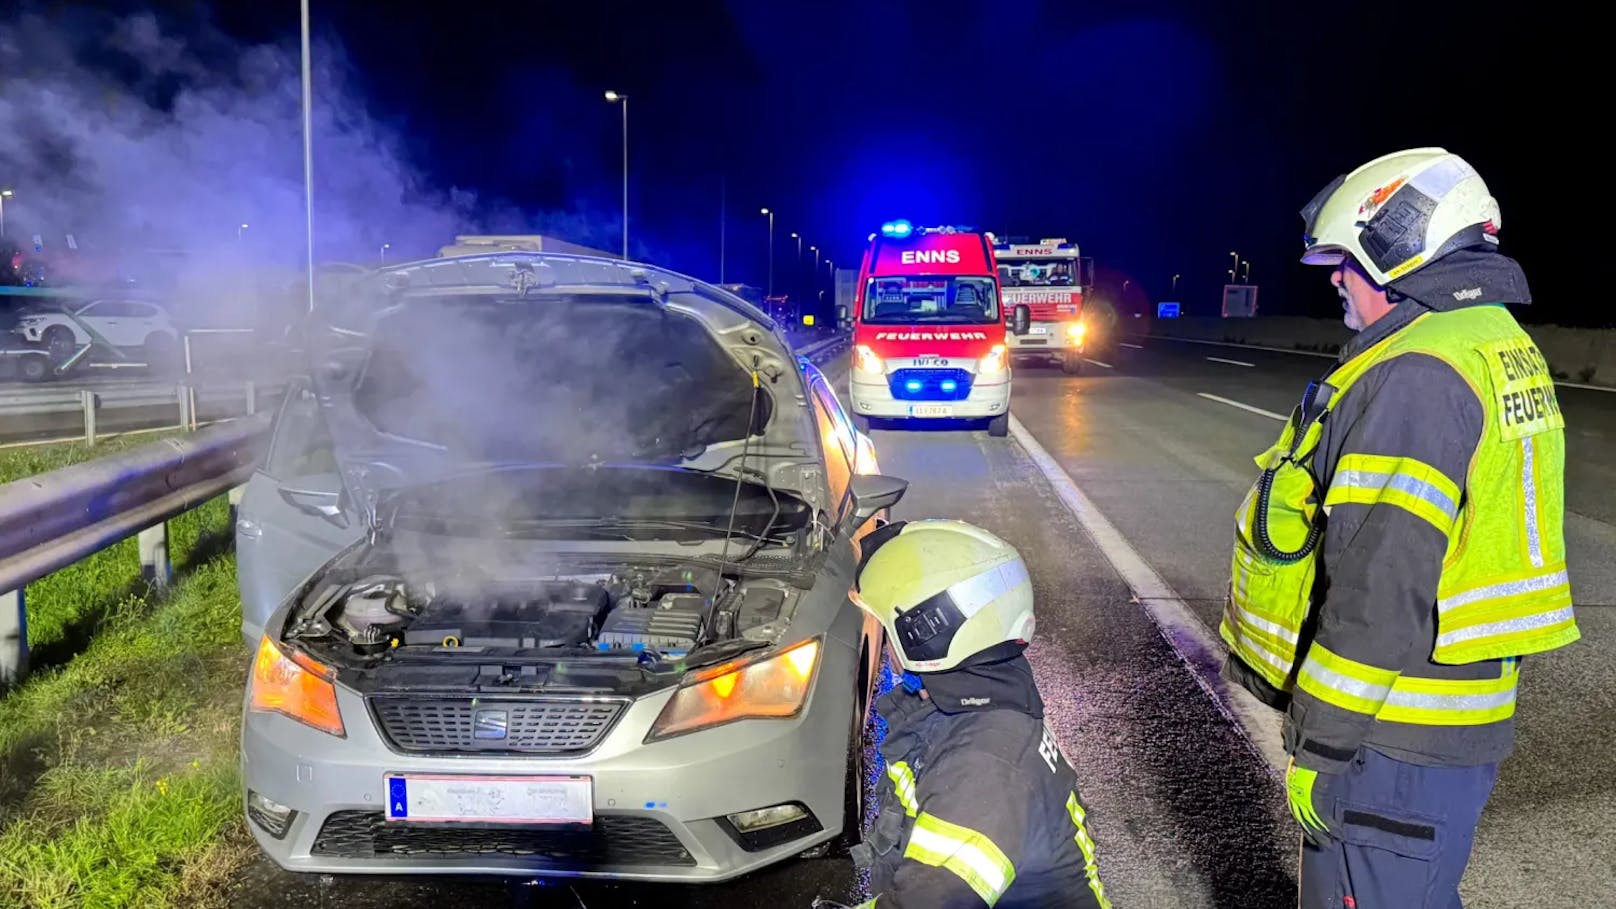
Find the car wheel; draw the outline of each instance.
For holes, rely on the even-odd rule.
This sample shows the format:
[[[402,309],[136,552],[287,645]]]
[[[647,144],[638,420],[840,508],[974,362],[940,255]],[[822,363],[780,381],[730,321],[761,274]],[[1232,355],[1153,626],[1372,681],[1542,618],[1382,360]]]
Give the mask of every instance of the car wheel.
[[[19,371],[22,378],[26,381],[35,382],[44,380],[50,374],[50,364],[47,356],[35,354],[21,356],[19,367]]]
[[[1002,438],[1007,436],[1009,431],[1009,415],[1005,414],[993,418],[989,421],[988,428],[988,432],[991,437],[995,437]]]
[[[1063,372],[1068,375],[1076,375],[1081,374],[1083,370],[1081,358],[1077,355],[1073,354],[1062,357],[1061,366]]]
[[[53,325],[46,329],[42,336],[42,340],[53,359],[59,361],[64,360],[74,352],[77,348],[72,331],[65,326]]]
[[[843,825],[836,838],[826,844],[824,850],[814,850],[818,857],[847,858],[853,848],[863,842],[866,826],[866,810],[865,787],[869,766],[866,753],[876,745],[876,714],[874,708],[866,653],[861,656],[858,693],[862,706],[849,742],[844,787]]]

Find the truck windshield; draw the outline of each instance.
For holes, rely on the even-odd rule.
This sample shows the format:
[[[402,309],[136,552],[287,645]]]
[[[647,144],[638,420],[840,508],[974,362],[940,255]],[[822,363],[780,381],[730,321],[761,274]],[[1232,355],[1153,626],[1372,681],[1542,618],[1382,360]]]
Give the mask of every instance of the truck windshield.
[[[1076,283],[1077,263],[1075,259],[1044,259],[1032,260],[999,261],[1000,282],[1005,286],[1069,286]]]
[[[872,278],[867,288],[862,321],[874,324],[939,323],[948,324],[991,324],[1001,320],[994,280],[986,277],[896,276]]]

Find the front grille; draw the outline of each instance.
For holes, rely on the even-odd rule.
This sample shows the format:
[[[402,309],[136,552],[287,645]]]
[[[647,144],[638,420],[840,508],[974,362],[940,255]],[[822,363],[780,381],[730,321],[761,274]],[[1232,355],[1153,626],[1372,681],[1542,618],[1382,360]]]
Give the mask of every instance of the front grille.
[[[576,869],[608,865],[696,865],[695,859],[666,825],[652,818],[621,816],[597,816],[590,828],[554,828],[413,826],[387,823],[382,812],[357,810],[335,812],[326,819],[312,848],[312,854],[358,859],[398,856],[469,856],[490,855],[541,856]]]
[[[535,700],[515,701],[455,698],[376,697],[371,700],[372,713],[385,738],[399,751],[410,753],[505,753],[574,755],[589,751],[604,737],[624,709],[624,701]]]
[[[962,369],[935,369],[911,368],[895,370],[890,376],[890,388],[893,399],[916,401],[954,401],[965,400],[970,394],[972,374]]]

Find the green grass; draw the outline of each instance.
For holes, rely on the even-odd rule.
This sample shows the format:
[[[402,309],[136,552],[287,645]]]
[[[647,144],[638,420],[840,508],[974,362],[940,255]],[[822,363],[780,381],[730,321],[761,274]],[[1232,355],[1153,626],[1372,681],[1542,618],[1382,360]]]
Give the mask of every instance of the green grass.
[[[29,586],[30,642],[74,643],[0,700],[0,908],[61,909],[224,905],[225,884],[250,853],[250,840],[241,821],[237,759],[240,705],[248,654],[239,637],[240,612],[234,560],[228,549],[228,505],[221,497],[170,523],[175,567],[194,562],[164,594],[140,586],[133,539]],[[14,450],[0,453],[0,480],[18,475],[12,471],[64,464],[109,453],[110,446],[84,450],[76,451]],[[87,627],[95,633],[76,642]]]
[[[0,449],[0,484],[97,458],[106,457],[159,440],[167,436],[178,434],[183,430],[176,429],[164,432],[131,433],[101,439],[92,447],[80,442],[25,446]]]

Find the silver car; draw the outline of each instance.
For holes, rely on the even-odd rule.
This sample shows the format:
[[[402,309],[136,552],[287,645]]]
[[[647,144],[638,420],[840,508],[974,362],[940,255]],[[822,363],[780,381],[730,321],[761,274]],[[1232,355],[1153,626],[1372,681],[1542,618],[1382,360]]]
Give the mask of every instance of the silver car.
[[[881,629],[850,601],[857,542],[904,493],[904,481],[859,471],[874,460],[820,372],[793,354],[770,317],[734,295],[675,273],[610,260],[541,253],[506,253],[402,264],[365,275],[320,304],[307,340],[310,375],[285,396],[265,466],[247,483],[237,529],[244,634],[256,651],[243,709],[244,810],[256,841],[282,867],[301,872],[510,874],[691,882],[722,881],[795,856],[842,851],[859,840],[865,733],[884,646]]]

